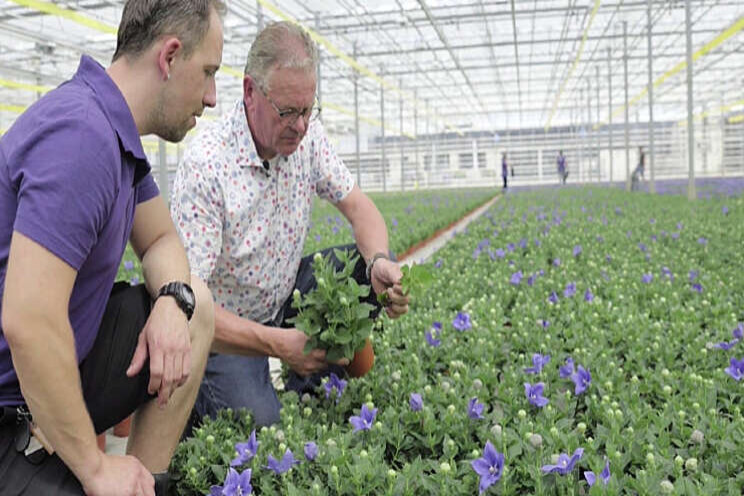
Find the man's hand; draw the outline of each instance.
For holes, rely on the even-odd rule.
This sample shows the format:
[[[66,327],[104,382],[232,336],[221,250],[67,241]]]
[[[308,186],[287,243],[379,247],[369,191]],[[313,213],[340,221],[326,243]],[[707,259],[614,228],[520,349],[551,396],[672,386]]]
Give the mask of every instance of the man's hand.
[[[398,264],[392,261],[380,258],[374,263],[371,273],[371,281],[374,292],[377,294],[387,293],[388,299],[385,308],[387,315],[391,318],[397,318],[407,313],[410,300],[408,296],[404,294],[400,282],[402,277],[402,273]]]
[[[286,363],[293,371],[302,376],[307,376],[313,373],[318,372],[327,368],[329,363],[326,359],[326,354],[325,350],[317,349],[311,350],[306,356],[303,352],[303,350],[308,338],[302,331],[293,328],[291,329],[281,329],[281,337],[279,358]],[[348,365],[349,361],[346,359],[341,359],[337,364],[343,366]]]
[[[138,459],[132,456],[120,456],[108,455],[101,453],[101,461],[94,473],[81,479],[84,491],[87,496],[155,496],[154,485],[154,478]]]
[[[150,360],[150,381],[148,385],[148,393],[153,394],[158,393],[158,403],[160,407],[165,407],[172,393],[187,381],[191,368],[191,344],[188,323],[185,315],[172,297],[164,296],[156,300],[149,317],[138,339],[138,343],[126,376],[132,377],[140,372],[148,356]]]

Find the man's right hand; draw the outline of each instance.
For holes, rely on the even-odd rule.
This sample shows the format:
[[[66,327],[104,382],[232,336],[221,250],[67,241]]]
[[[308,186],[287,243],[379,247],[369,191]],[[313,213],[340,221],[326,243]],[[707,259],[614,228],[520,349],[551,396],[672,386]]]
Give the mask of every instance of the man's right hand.
[[[326,369],[330,363],[326,359],[326,352],[317,348],[312,350],[307,354],[302,353],[308,338],[303,332],[293,328],[289,329],[281,329],[281,337],[279,358],[286,363],[293,371],[302,376],[307,376],[313,373]],[[349,361],[345,358],[335,364],[343,366],[348,365]]]
[[[109,455],[101,453],[101,461],[98,469],[85,480],[81,480],[85,494],[89,496],[155,496],[154,479],[152,475],[137,458],[127,455],[123,456]]]

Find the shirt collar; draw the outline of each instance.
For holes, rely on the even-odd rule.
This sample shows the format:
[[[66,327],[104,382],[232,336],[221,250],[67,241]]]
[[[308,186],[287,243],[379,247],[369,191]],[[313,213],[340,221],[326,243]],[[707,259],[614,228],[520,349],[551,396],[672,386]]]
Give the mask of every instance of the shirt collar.
[[[89,56],[83,54],[75,78],[78,78],[91,88],[98,98],[101,106],[118,136],[121,147],[139,162],[136,177],[141,178],[150,171],[150,166],[147,160],[135,122],[130,109],[120,90],[101,65]]]
[[[239,99],[234,106],[231,118],[233,126],[233,132],[240,151],[238,160],[241,167],[257,167],[263,169],[263,161],[259,155],[248,124],[243,100]]]

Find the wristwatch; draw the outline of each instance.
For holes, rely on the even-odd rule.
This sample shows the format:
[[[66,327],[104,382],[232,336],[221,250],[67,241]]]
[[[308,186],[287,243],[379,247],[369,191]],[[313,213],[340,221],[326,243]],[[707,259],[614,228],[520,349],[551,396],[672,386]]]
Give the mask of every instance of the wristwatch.
[[[376,261],[382,258],[389,260],[389,256],[385,253],[379,252],[373,255],[373,256],[367,264],[365,272],[367,279],[371,281],[371,277],[372,269]]]
[[[192,288],[187,284],[183,282],[174,281],[168,283],[161,287],[159,291],[156,299],[162,296],[172,296],[181,310],[185,313],[187,320],[190,320],[194,312],[195,306],[195,297]]]

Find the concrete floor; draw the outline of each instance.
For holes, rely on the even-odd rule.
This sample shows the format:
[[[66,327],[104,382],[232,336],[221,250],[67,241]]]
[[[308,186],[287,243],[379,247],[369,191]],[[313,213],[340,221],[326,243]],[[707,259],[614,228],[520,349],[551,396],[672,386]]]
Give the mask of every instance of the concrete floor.
[[[436,252],[446,244],[450,239],[463,230],[466,226],[479,217],[493,205],[501,196],[496,196],[490,201],[469,214],[447,230],[428,243],[398,262],[403,264],[410,265],[426,262],[430,260]],[[126,449],[127,439],[114,436],[112,428],[107,432],[106,439],[106,453],[117,454],[124,454]],[[280,377],[281,369],[281,364],[279,360],[274,358],[270,358],[270,371],[275,387],[279,388],[283,387]]]

